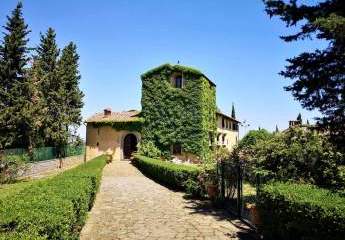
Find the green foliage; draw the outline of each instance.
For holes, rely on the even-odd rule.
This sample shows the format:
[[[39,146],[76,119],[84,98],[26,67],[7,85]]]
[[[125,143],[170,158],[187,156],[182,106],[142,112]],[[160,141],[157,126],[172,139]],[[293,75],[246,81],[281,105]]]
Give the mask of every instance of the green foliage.
[[[158,159],[160,158],[162,154],[160,150],[156,147],[152,141],[148,141],[140,143],[138,150],[138,154],[144,156],[151,158],[155,158]]]
[[[0,184],[7,183],[9,183],[15,181],[20,174],[24,172],[25,168],[25,163],[26,163],[28,159],[27,155],[14,155],[10,154],[8,155],[4,155],[0,156]]]
[[[200,172],[200,168],[196,166],[185,165],[181,164],[176,164],[168,161],[164,161],[150,158],[138,155],[135,155],[133,162],[136,167],[142,172],[149,177],[158,182],[172,188],[182,190],[186,190],[192,193],[196,193],[198,188],[196,184],[198,181],[198,176]]]
[[[235,119],[236,119],[236,114],[234,104],[232,104],[232,108],[231,117]]]
[[[343,155],[335,150],[333,146],[329,142],[326,137],[314,131],[307,130],[303,128],[294,127],[285,132],[276,134],[265,141],[260,141],[249,149],[247,156],[241,156],[253,167],[252,174],[260,173],[268,178],[285,181],[290,180],[313,183],[319,186],[341,188],[345,186],[340,177],[339,167],[342,163],[343,159]]]
[[[79,56],[77,52],[77,46],[71,41],[62,51],[62,53],[57,65],[57,73],[59,81],[61,81],[64,92],[65,111],[65,115],[68,117],[66,125],[77,127],[81,124],[82,119],[81,114],[81,110],[84,105],[82,101],[84,95],[79,88],[79,82],[81,78],[78,68],[79,66]]]
[[[105,164],[105,157],[101,156],[64,173],[52,178],[36,182],[25,188],[16,194],[0,200],[0,239],[10,236],[37,236],[41,239],[78,239],[80,230],[85,221],[87,213],[91,208],[100,182],[102,170]]]
[[[170,148],[172,144],[181,144],[183,151],[194,154],[206,161],[211,159],[212,155],[212,151],[209,146],[209,139],[211,135],[215,136],[216,128],[216,112],[215,87],[203,74],[196,70],[178,65],[172,65],[166,64],[152,70],[142,75],[142,116],[145,120],[142,131],[143,141],[151,141],[161,150],[163,155],[168,156],[170,153]],[[176,88],[172,86],[171,79],[174,74],[182,74],[184,81],[183,88]]]
[[[3,44],[0,48],[0,133],[0,149],[15,145],[21,146],[28,143],[26,127],[29,127],[32,120],[27,114],[30,109],[29,103],[31,96],[31,91],[27,91],[33,87],[26,76],[26,70],[25,68],[29,59],[27,56],[28,50],[27,44],[28,40],[27,38],[29,31],[22,14],[22,4],[20,1],[7,19],[7,23],[4,27]]]
[[[317,49],[311,52],[304,52],[297,56],[287,60],[288,64],[281,75],[294,81],[286,90],[291,92],[295,99],[301,102],[302,106],[309,110],[318,110],[324,115],[319,120],[319,125],[325,129],[331,135],[330,140],[336,143],[341,150],[345,151],[345,112],[344,95],[345,87],[344,83],[345,71],[345,1],[337,0],[309,1],[295,1],[273,0],[264,0],[266,7],[266,12],[271,16],[277,16],[288,25],[286,26],[298,31],[294,34],[281,37],[284,41],[289,42],[315,38],[319,40],[328,42],[326,49]]]
[[[225,160],[229,158],[230,156],[230,152],[227,148],[223,146],[220,146],[215,149],[215,158],[217,161],[220,160]]]
[[[27,35],[30,31],[25,23],[22,12],[22,3],[19,2],[8,18],[4,27],[3,44],[0,48],[0,110],[0,149],[11,148],[27,148],[30,156],[32,148],[44,146],[65,146],[72,133],[81,123],[81,109],[83,105],[82,100],[83,95],[78,86],[80,78],[78,67],[79,56],[76,52],[76,45],[71,43],[63,50],[61,55],[55,40],[55,31],[49,28],[46,34],[41,36],[41,42],[36,49],[37,55],[32,57],[32,64],[29,64],[28,52],[29,52]]]
[[[300,240],[305,239],[322,240],[326,239],[339,240],[343,240],[345,235],[345,198],[336,193],[310,185],[303,184],[283,183],[271,183],[262,187],[259,192],[257,204],[262,222],[259,229],[263,232],[265,239]]]
[[[141,132],[142,126],[144,122],[145,121],[141,118],[136,119],[138,120],[123,122],[105,121],[100,122],[96,122],[92,123],[94,127],[109,126],[117,130],[121,130],[134,131]]]
[[[251,130],[243,137],[239,143],[239,148],[248,148],[252,146],[253,146],[260,141],[262,141],[270,139],[272,136],[273,135],[266,130],[264,129],[260,129],[258,130]]]

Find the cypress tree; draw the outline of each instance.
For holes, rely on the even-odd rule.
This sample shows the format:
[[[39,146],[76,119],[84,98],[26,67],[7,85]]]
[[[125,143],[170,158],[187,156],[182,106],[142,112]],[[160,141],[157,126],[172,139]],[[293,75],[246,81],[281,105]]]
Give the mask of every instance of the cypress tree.
[[[301,113],[299,113],[296,119],[298,121],[302,124],[302,118]]]
[[[315,38],[322,41],[327,41],[328,45],[323,49],[319,49],[308,52],[304,52],[297,56],[287,60],[288,64],[281,75],[294,81],[291,85],[285,88],[288,91],[301,103],[303,107],[309,110],[318,110],[322,113],[323,117],[317,118],[319,127],[325,129],[327,133],[330,133],[330,140],[334,141],[337,145],[345,151],[345,106],[344,101],[345,83],[345,0],[334,0],[312,1],[305,1],[298,4],[296,0],[285,1],[281,0],[264,0],[266,7],[266,12],[271,16],[277,16],[288,25],[286,26],[294,29],[299,28],[295,34],[280,37],[285,41],[289,42]]]
[[[7,16],[7,22],[4,27],[5,31],[2,45],[0,49],[0,109],[2,110],[0,114],[0,148],[11,147],[24,147],[28,145],[28,126],[32,120],[28,111],[27,112],[31,98],[30,91],[27,90],[32,87],[26,75],[26,70],[25,68],[29,60],[27,56],[28,50],[27,44],[29,31],[22,14],[22,4],[20,1],[12,12],[11,16]]]
[[[37,65],[40,81],[40,90],[42,93],[44,104],[44,108],[46,112],[40,133],[45,140],[45,145],[59,147],[63,145],[67,142],[68,135],[65,128],[66,122],[68,122],[65,108],[66,91],[65,90],[63,81],[58,78],[57,64],[60,50],[58,48],[56,41],[56,36],[55,31],[51,28],[49,28],[45,35],[41,34],[40,43],[36,50],[37,54],[36,58],[38,66]]]
[[[83,106],[83,102],[82,99],[84,95],[79,88],[79,82],[81,78],[78,68],[79,66],[79,56],[77,53],[77,48],[75,44],[71,42],[62,50],[62,54],[57,66],[58,76],[59,81],[61,81],[66,92],[65,94],[66,98],[64,102],[66,112],[64,113],[68,118],[66,128],[68,131],[69,127],[75,128],[80,126],[82,119],[81,114],[81,110]]]
[[[275,133],[279,133],[279,130],[277,125],[276,124]]]
[[[235,119],[236,119],[236,116],[234,104],[232,104],[232,108],[231,117]]]

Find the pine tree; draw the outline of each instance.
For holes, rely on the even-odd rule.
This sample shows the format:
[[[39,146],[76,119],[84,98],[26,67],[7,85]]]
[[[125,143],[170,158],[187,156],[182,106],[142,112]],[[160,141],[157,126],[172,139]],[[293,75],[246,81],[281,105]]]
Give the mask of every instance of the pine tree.
[[[281,75],[294,81],[294,83],[286,88],[297,100],[301,102],[302,106],[309,110],[318,110],[322,113],[323,117],[318,119],[318,125],[325,129],[331,135],[330,139],[335,142],[338,146],[344,148],[345,136],[345,106],[344,101],[345,83],[345,7],[345,0],[326,0],[311,4],[307,4],[299,3],[295,0],[286,1],[280,0],[264,0],[266,7],[266,12],[271,16],[279,16],[281,20],[285,22],[288,27],[296,28],[296,26],[301,29],[295,34],[281,37],[284,41],[289,42],[315,38],[329,43],[325,49],[318,49],[311,52],[305,52],[293,58],[287,60],[289,64],[281,74]]]
[[[300,122],[301,125],[302,123],[302,117],[301,113],[299,113],[296,119],[296,120]]]
[[[66,105],[66,113],[65,113],[68,118],[68,122],[66,128],[72,127],[74,129],[80,126],[82,119],[81,114],[81,110],[83,106],[82,98],[84,96],[82,92],[79,88],[79,82],[81,78],[78,68],[79,55],[77,53],[77,48],[75,44],[71,42],[62,50],[62,54],[57,66],[58,73],[58,77],[59,81],[61,81],[66,92],[65,107]]]
[[[232,104],[232,108],[231,117],[235,119],[236,119],[236,116],[234,104]]]
[[[279,133],[279,130],[277,125],[276,124],[275,133]]]
[[[309,127],[310,124],[308,119],[307,118],[307,123],[306,123]]]
[[[64,88],[64,82],[59,79],[57,67],[60,49],[59,51],[56,41],[56,36],[55,31],[51,28],[49,28],[45,35],[41,35],[40,43],[36,50],[37,54],[36,58],[39,70],[40,88],[44,102],[44,110],[46,114],[44,118],[40,134],[45,140],[45,145],[50,146],[60,147],[66,144],[68,136],[68,133],[65,127],[68,121],[66,114],[67,111],[65,103],[67,91]]]
[[[27,56],[28,50],[27,45],[28,41],[27,37],[29,33],[28,27],[24,20],[22,13],[22,4],[20,1],[7,19],[7,23],[4,27],[5,31],[2,45],[0,49],[0,109],[2,110],[0,114],[0,148],[11,147],[24,147],[28,145],[28,126],[32,120],[27,108],[30,104],[31,97],[29,89],[32,87],[26,76],[26,70],[25,68],[29,60]]]

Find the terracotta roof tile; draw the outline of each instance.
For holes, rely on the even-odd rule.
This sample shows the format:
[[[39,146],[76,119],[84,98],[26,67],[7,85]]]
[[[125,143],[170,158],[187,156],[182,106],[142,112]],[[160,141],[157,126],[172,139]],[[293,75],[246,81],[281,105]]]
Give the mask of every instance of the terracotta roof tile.
[[[86,120],[87,123],[98,122],[128,122],[140,120],[138,115],[140,112],[136,110],[129,110],[131,111],[115,112],[111,112],[111,114],[109,115],[104,115],[104,113],[97,113],[92,116]]]

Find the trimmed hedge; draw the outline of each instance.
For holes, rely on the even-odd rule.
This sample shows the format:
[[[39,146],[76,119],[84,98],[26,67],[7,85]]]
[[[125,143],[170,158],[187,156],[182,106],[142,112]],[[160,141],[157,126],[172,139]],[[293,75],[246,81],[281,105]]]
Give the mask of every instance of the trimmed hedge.
[[[160,183],[172,188],[180,190],[187,190],[188,186],[192,182],[198,182],[197,178],[200,173],[200,168],[196,166],[177,164],[171,162],[154,159],[138,155],[135,155],[133,162],[136,167],[147,176]]]
[[[329,239],[336,240],[345,240],[345,198],[339,194],[307,184],[285,183],[276,182],[265,185],[260,189],[258,196],[258,207],[262,221],[261,229],[266,240],[267,239],[300,240],[314,239],[312,240],[325,240]]]
[[[64,172],[52,178],[37,182],[24,189],[13,196],[6,198],[0,200],[0,239],[78,239],[80,231],[85,222],[87,213],[91,208],[95,198],[100,182],[102,170],[106,163],[105,155],[94,159],[73,169]]]

